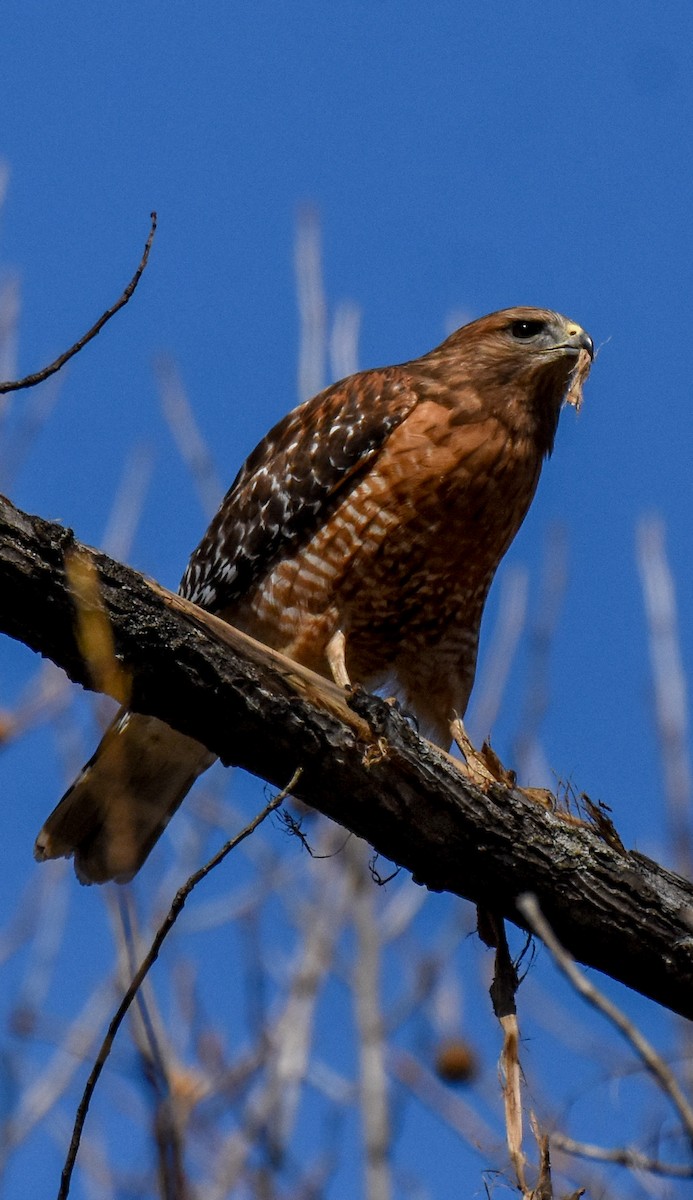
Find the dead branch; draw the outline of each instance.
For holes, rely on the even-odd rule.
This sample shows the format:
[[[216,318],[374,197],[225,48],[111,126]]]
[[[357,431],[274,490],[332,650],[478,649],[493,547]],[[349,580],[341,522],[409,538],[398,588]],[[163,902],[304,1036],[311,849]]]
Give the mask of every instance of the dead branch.
[[[693,1018],[693,885],[638,853],[623,852],[602,840],[593,828],[538,803],[515,788],[492,783],[485,792],[471,784],[455,761],[419,738],[390,706],[359,691],[352,695],[260,645],[114,560],[93,550],[103,605],[111,620],[116,654],[131,677],[133,707],[158,716],[204,743],[226,763],[235,763],[281,787],[300,763],[303,773],[294,794],[370,842],[379,852],[410,870],[420,884],[461,895],[527,928],[515,902],[522,893],[532,891],[560,941],[575,958],[606,973],[682,1015]],[[20,512],[7,501],[0,501],[0,629],[53,660],[81,685],[93,686],[77,645],[73,602],[63,563],[76,544],[72,531]]]
[[[550,1141],[552,1148],[565,1154],[600,1162],[611,1163],[623,1166],[631,1170],[684,1179],[693,1178],[693,1165],[665,1162],[642,1153],[636,1148],[628,1146],[609,1148],[578,1141],[554,1130],[550,1135]]]
[[[263,1033],[265,1065],[263,1077],[251,1091],[238,1128],[228,1137],[218,1153],[212,1181],[205,1193],[209,1200],[222,1200],[235,1193],[255,1146],[264,1140],[273,1163],[279,1163],[291,1145],[300,1097],[300,1089],[309,1072],[310,1054],[317,1003],[330,968],[345,916],[353,899],[352,889],[343,878],[334,883],[332,878],[322,875],[319,900],[302,915],[303,926],[299,956],[291,975],[283,1008]],[[333,827],[330,831],[333,839],[336,832]]]
[[[682,657],[675,583],[667,555],[663,522],[655,516],[641,519],[637,531],[637,559],[641,580],[647,625],[654,709],[660,753],[664,772],[665,796],[670,838],[675,864],[680,871],[690,874],[693,866],[693,832],[691,828],[691,801],[693,794],[693,781],[689,749],[689,726],[686,678]]]
[[[494,975],[490,990],[494,1012],[500,1024],[503,1035],[503,1044],[499,1061],[499,1076],[503,1098],[507,1146],[519,1190],[524,1200],[530,1196],[526,1173],[527,1160],[523,1150],[523,1117],[521,1088],[522,1074],[519,1055],[520,1035],[515,998],[519,984],[517,969],[510,954],[503,920],[490,913],[485,913],[482,920],[493,925],[495,952]]]
[[[623,1011],[599,990],[591,980],[580,970],[571,956],[561,944],[542,912],[535,896],[527,894],[518,897],[517,904],[531,929],[544,942],[556,964],[578,993],[609,1020],[621,1033],[656,1081],[663,1094],[667,1096],[676,1110],[689,1141],[693,1147],[693,1108],[683,1092],[673,1073],[649,1041]]]
[[[391,1161],[392,1136],[387,1087],[385,1052],[385,1026],[382,1008],[380,969],[381,939],[376,919],[375,898],[367,863],[367,847],[352,838],[344,852],[353,890],[353,916],[357,943],[353,984],[360,1060],[360,1105],[365,1155],[365,1179],[364,1194],[367,1200],[389,1200],[392,1195]]]
[[[65,1200],[69,1194],[72,1175],[90,1102],[118,1031],[151,968],[158,957],[163,943],[177,920],[194,888],[213,870],[273,812],[286,798],[300,775],[300,768],[295,773],[288,787],[272,799],[260,813],[238,834],[227,842],[208,862],[192,875],[178,891],[164,920],[157,931],[149,949],[137,969],[118,1008],[111,1021],[88,1079],[77,1112],[72,1136],[61,1178],[58,1200]]]
[[[213,517],[226,490],[217,471],[211,450],[202,434],[182,380],[178,366],[173,357],[161,355],[154,362],[162,411],[182,460],[187,468],[203,512],[209,520]]]
[[[132,278],[116,302],[100,316],[93,326],[68,349],[50,364],[38,371],[18,380],[0,382],[0,394],[31,388],[44,381],[57,372],[95,337],[112,317],[130,300],[146,267],[157,225],[157,213],[152,211],[150,231],[138,266]]]
[[[497,1133],[478,1113],[471,1103],[458,1095],[442,1082],[414,1054],[390,1044],[387,1053],[388,1072],[425,1107],[449,1126],[484,1160],[500,1153],[501,1140]]]

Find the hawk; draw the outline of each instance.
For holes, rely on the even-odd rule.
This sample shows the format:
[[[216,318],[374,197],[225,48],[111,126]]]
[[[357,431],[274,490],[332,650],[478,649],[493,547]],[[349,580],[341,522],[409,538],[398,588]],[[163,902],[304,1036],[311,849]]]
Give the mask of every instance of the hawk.
[[[483,607],[494,573],[528,511],[545,457],[551,454],[562,404],[587,371],[594,353],[592,340],[579,324],[549,310],[521,307],[494,313],[462,327],[429,353],[401,365],[359,372],[330,387],[290,412],[266,435],[242,467],[188,565],[180,586],[181,594],[260,641],[346,687],[387,688],[417,720],[421,734],[447,749],[453,717],[464,715],[473,681]],[[205,747],[152,717],[121,710],[97,750],[40,831],[34,852],[39,860],[72,855],[81,882],[125,881],[134,876],[198,775],[215,760]]]

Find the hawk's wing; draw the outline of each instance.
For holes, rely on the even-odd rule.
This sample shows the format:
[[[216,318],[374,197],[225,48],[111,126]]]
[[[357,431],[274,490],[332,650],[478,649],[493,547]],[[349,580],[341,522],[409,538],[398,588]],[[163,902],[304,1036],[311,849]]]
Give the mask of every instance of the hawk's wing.
[[[272,569],[280,555],[291,554],[308,541],[383,447],[391,432],[405,419],[419,401],[405,370],[397,367],[356,374],[330,387],[292,411],[271,430],[246,460],[188,565],[179,588],[182,595],[212,612],[221,612],[233,604]]]

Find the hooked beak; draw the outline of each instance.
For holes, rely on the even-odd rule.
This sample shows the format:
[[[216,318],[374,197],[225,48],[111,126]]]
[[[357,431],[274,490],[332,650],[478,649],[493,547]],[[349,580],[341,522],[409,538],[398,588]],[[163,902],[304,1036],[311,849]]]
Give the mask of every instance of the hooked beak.
[[[577,354],[580,350],[584,350],[588,353],[590,360],[594,360],[594,344],[592,339],[581,326],[575,323],[571,323],[566,326],[566,340],[564,344],[565,348],[574,349]]]

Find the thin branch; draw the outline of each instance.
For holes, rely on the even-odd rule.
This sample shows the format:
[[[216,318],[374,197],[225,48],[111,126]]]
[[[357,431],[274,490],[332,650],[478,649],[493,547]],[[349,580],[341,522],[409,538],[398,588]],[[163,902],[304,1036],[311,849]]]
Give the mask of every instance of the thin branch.
[[[111,1022],[84,1090],[77,1112],[71,1141],[61,1177],[58,1200],[65,1200],[69,1193],[72,1175],[89,1106],[97,1083],[110,1052],[117,1033],[143,981],[159,955],[163,942],[170,932],[193,889],[213,870],[275,810],[279,807],[290,793],[300,777],[301,772],[299,768],[286,788],[271,800],[265,808],[236,836],[228,841],[210,860],[190,877],[177,893],[166,917],[160,926],[147,953],[141,963]]]
[[[129,558],[134,540],[141,520],[154,463],[154,456],[150,447],[143,443],[138,443],[129,453],[124,463],[122,472],[102,536],[101,545],[111,556],[122,560]]]
[[[692,821],[693,773],[691,768],[687,684],[683,661],[675,579],[668,559],[664,522],[655,516],[642,518],[637,527],[637,559],[641,582],[647,626],[654,713],[659,750],[664,771],[664,799],[668,828],[670,857],[676,869],[688,878],[693,877],[693,826]],[[677,1030],[686,1065],[684,1069],[689,1086],[693,1083],[693,1028],[685,1022]]]
[[[119,298],[82,337],[48,366],[19,380],[0,382],[0,395],[32,387],[42,382],[57,372],[92,340],[115,314],[128,303],[136,288],[147,264],[157,225],[157,213],[151,212],[151,228],[137,270]]]
[[[653,687],[656,725],[665,778],[665,795],[673,860],[678,870],[689,877],[693,870],[693,841],[691,825],[691,800],[693,793],[693,782],[689,750],[689,726],[686,678],[682,658],[675,582],[667,557],[664,523],[655,516],[640,521],[637,532],[637,557],[645,607]]]
[[[13,274],[4,278],[0,284],[0,371],[9,374],[14,373],[16,366],[18,341],[19,317],[21,305],[20,283],[17,275]],[[8,410],[5,402],[0,409],[0,414],[4,415]],[[2,183],[0,179],[0,205],[2,202]]]
[[[521,1089],[522,1073],[519,1056],[520,1035],[515,998],[519,984],[517,969],[510,955],[503,918],[495,914],[479,912],[479,920],[489,924],[494,936],[495,952],[494,976],[490,989],[490,994],[494,1011],[503,1031],[503,1044],[499,1061],[499,1071],[503,1100],[507,1146],[519,1189],[525,1199],[529,1194],[526,1172],[527,1161],[523,1148],[523,1118]]]
[[[138,991],[136,1008],[133,1012],[133,1039],[145,1068],[149,1074],[149,1080],[161,1101],[170,1100],[172,1067],[175,1071],[174,1056],[166,1036],[165,1025],[160,1016],[151,987],[151,982],[147,979]],[[108,892],[108,900],[120,957],[124,964],[119,974],[126,980],[131,979],[135,974],[143,940],[136,931],[136,920],[132,895],[130,890],[120,890]]]
[[[5,1151],[11,1150],[22,1143],[68,1091],[74,1076],[89,1057],[97,1040],[99,1028],[110,1007],[112,998],[112,987],[109,982],[97,986],[75,1018],[65,1030],[45,1070],[30,1082],[23,1092],[17,1112],[10,1120],[5,1137]]]
[[[642,1171],[674,1178],[693,1178],[693,1165],[668,1163],[648,1156],[634,1148],[628,1147],[608,1148],[593,1144],[577,1141],[561,1133],[551,1132],[550,1139],[552,1148],[567,1154],[596,1161],[611,1163],[623,1166],[633,1170]]]
[[[17,418],[3,433],[0,451],[0,475],[1,485],[4,490],[9,491],[19,476],[42,431],[46,426],[58,401],[62,380],[55,379],[51,386],[38,390],[28,397],[18,413]],[[9,407],[10,401],[3,401]]]
[[[361,310],[353,303],[345,302],[338,305],[335,312],[329,339],[330,374],[333,379],[341,379],[358,372],[358,344],[361,316]]]
[[[300,1090],[310,1068],[310,1049],[318,999],[332,961],[335,945],[341,933],[345,913],[353,897],[343,881],[322,874],[317,899],[308,909],[302,904],[299,927],[300,956],[287,988],[286,1000],[277,1018],[263,1034],[265,1068],[264,1077],[252,1091],[244,1108],[239,1127],[227,1138],[218,1155],[212,1181],[205,1193],[207,1200],[222,1200],[235,1192],[255,1145],[263,1141],[274,1164],[281,1162],[292,1143],[293,1131],[300,1098]],[[329,837],[332,841],[338,831],[330,827]]]
[[[543,915],[535,897],[528,892],[517,898],[517,906],[532,931],[544,942],[558,967],[569,980],[577,992],[606,1017],[623,1035],[655,1079],[663,1093],[668,1096],[678,1113],[689,1140],[693,1143],[693,1109],[670,1069],[651,1044],[629,1018],[586,977],[556,937],[550,925]]]
[[[97,570],[90,555],[75,551],[65,555],[65,569],[75,608],[75,632],[81,654],[88,667],[96,691],[114,696],[122,703],[127,703],[130,697],[131,683],[128,672],[123,669],[116,656],[112,629],[108,614],[101,601]]]
[[[540,738],[541,725],[549,706],[551,683],[550,660],[561,606],[564,600],[567,578],[567,550],[565,530],[557,524],[549,529],[544,545],[539,594],[528,632],[529,654],[529,667],[526,694],[517,732],[513,740],[514,762],[519,777],[524,781],[547,787],[552,778]]]
[[[225,489],[218,474],[211,449],[203,436],[182,380],[178,366],[173,357],[161,355],[154,363],[162,410],[180,455],[187,468],[205,516],[210,520],[216,511]]]
[[[316,210],[308,205],[299,210],[295,246],[295,267],[300,326],[298,369],[298,393],[300,402],[320,391],[324,387],[325,363],[327,344],[327,315],[323,279],[319,215]]]
[[[427,1108],[456,1132],[482,1159],[487,1159],[500,1144],[500,1139],[496,1131],[489,1126],[472,1105],[443,1084],[414,1054],[390,1044],[387,1054],[388,1071]]]
[[[369,848],[362,842],[351,838],[346,853],[353,892],[353,916],[357,943],[353,984],[357,1023],[360,1066],[360,1106],[365,1152],[365,1195],[368,1200],[388,1200],[393,1193],[390,1167],[392,1146],[385,1057],[385,1033],[380,986],[382,935],[376,918],[375,893],[368,869]]]
[[[471,715],[467,714],[466,723],[482,740],[487,740],[496,722],[518,646],[526,624],[529,583],[529,576],[526,567],[515,566],[507,568],[499,580],[497,617],[491,636],[482,671],[475,687]]]

